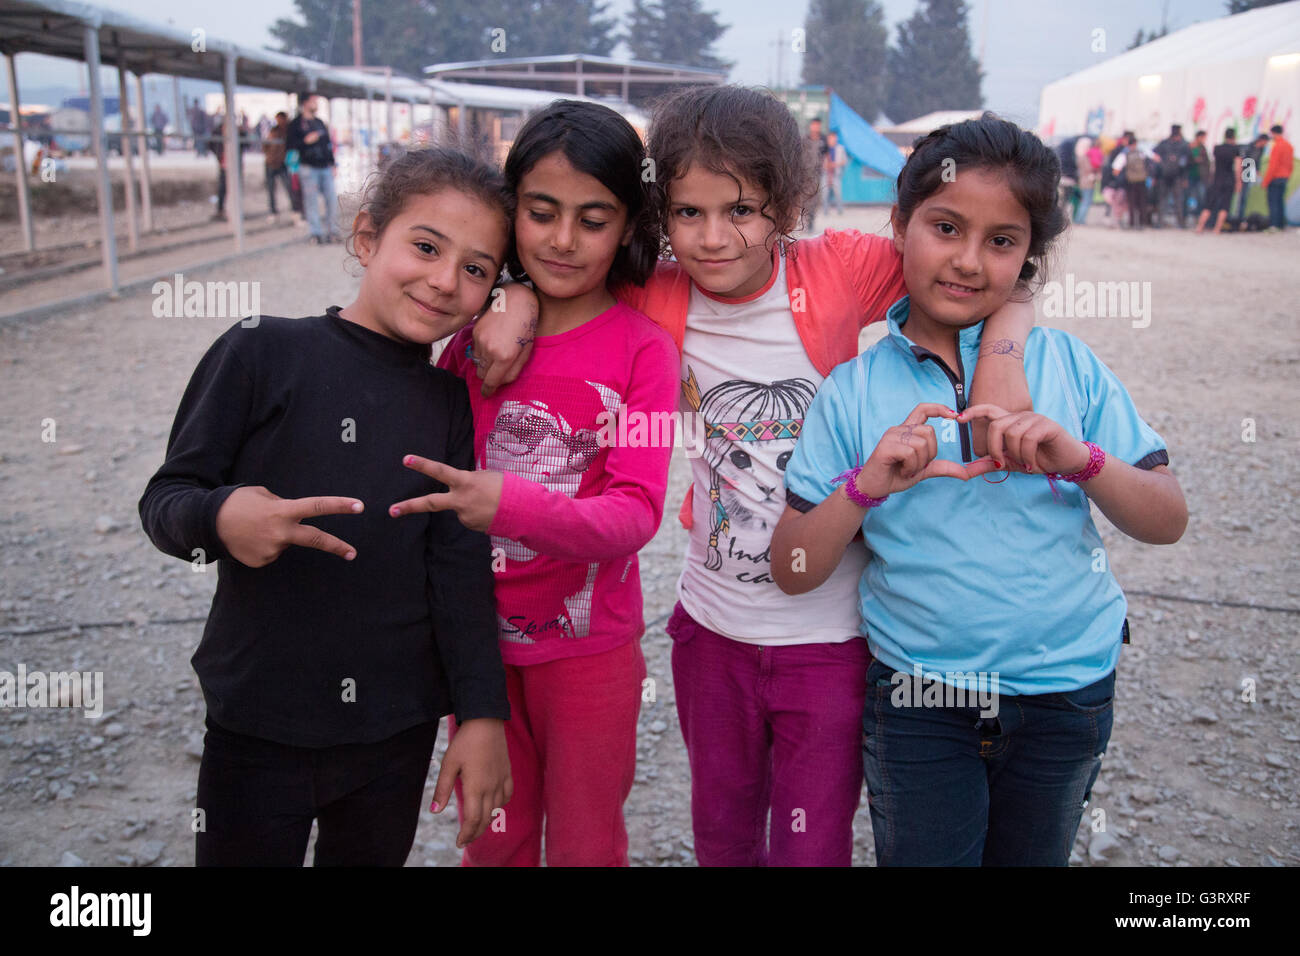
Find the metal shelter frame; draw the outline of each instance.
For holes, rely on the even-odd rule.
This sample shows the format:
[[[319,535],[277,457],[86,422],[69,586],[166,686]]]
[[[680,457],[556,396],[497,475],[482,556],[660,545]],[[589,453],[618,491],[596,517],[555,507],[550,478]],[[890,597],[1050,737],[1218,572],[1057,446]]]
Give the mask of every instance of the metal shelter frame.
[[[100,71],[103,65],[117,66],[122,115],[122,151],[125,165],[128,244],[134,251],[140,236],[140,216],[136,206],[133,140],[138,140],[141,154],[141,204],[146,232],[153,229],[150,174],[144,112],[143,76],[148,73],[217,81],[223,85],[227,117],[234,118],[236,85],[291,92],[310,91],[329,98],[366,99],[368,118],[373,116],[373,100],[382,95],[387,106],[388,130],[393,130],[393,101],[440,106],[429,84],[385,70],[382,75],[336,67],[285,54],[246,47],[207,36],[200,29],[189,33],[108,9],[66,0],[0,0],[0,49],[11,94],[11,123],[0,125],[0,136],[11,133],[17,146],[15,168],[20,223],[27,252],[37,249],[23,154],[23,126],[15,60],[18,53],[36,53],[83,62],[89,67],[90,135],[96,160],[96,188],[105,281],[110,295],[117,296],[120,288]],[[245,250],[241,177],[233,172],[228,177],[230,192],[230,225],[237,255]],[[226,169],[239,170],[238,124],[227,120],[223,129]],[[139,116],[132,120],[128,100],[128,74],[134,74]],[[375,158],[373,137],[370,145],[372,166]]]

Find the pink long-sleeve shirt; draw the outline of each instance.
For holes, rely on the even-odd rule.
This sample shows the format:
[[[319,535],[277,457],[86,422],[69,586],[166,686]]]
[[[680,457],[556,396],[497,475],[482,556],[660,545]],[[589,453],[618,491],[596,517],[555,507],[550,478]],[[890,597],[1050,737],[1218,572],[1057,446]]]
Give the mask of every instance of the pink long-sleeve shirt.
[[[637,553],[656,532],[662,519],[673,433],[666,425],[676,417],[679,359],[672,337],[641,313],[620,303],[575,329],[557,335],[536,337],[532,356],[517,380],[484,399],[467,352],[473,329],[465,328],[453,338],[436,363],[466,379],[474,412],[476,467],[504,473],[500,506],[489,530],[493,546],[499,633],[503,662],[517,666],[603,652],[642,635],[644,625]]]

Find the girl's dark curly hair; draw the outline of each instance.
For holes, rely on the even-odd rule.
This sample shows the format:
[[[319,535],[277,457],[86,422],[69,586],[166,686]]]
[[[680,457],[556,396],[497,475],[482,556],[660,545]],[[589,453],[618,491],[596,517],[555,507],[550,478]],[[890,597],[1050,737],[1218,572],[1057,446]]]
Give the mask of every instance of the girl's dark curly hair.
[[[645,148],[637,132],[622,115],[603,105],[585,101],[557,100],[528,119],[515,138],[504,164],[505,185],[514,198],[523,177],[539,162],[558,150],[577,171],[592,176],[613,193],[627,209],[627,222],[633,229],[628,245],[619,247],[607,280],[611,286],[626,282],[642,286],[653,270],[658,254],[658,233],[650,216],[646,183],[643,179]],[[517,280],[527,277],[512,243],[506,266]]]
[[[1008,187],[1029,216],[1031,229],[1028,252],[1019,277],[1019,284],[1027,289],[1036,278],[1042,280],[1042,266],[1054,243],[1069,225],[1058,198],[1060,163],[1057,154],[1032,133],[987,111],[979,118],[940,127],[915,141],[912,152],[897,178],[897,218],[906,225],[915,209],[952,178],[944,173],[960,175],[963,170],[1005,171]]]
[[[500,213],[507,227],[507,237],[512,234],[514,204],[513,193],[506,189],[504,178],[496,169],[458,150],[445,147],[425,147],[398,152],[369,176],[363,188],[347,246],[348,252],[353,255],[356,236],[369,233],[377,241],[389,223],[400,214],[411,196],[451,189],[467,194]]]
[[[655,184],[651,191],[655,217],[661,229],[665,251],[668,247],[669,185],[693,164],[736,180],[739,199],[741,177],[767,194],[759,213],[770,222],[784,250],[794,242],[792,234],[816,200],[819,180],[817,157],[800,134],[798,123],[786,105],[766,90],[732,85],[688,87],[659,98],[653,107],[647,152],[655,163]]]

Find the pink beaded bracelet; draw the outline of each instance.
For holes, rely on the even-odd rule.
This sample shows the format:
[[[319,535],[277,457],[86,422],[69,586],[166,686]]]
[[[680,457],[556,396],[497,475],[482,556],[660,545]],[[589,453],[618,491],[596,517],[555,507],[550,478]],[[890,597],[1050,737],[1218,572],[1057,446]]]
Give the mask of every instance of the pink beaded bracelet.
[[[878,498],[872,497],[860,491],[856,484],[856,479],[863,466],[858,466],[837,476],[830,481],[833,486],[845,482],[845,493],[851,501],[859,507],[867,509],[881,505],[887,500],[888,495]]]
[[[1089,462],[1081,471],[1068,475],[1062,475],[1058,473],[1051,473],[1046,475],[1054,495],[1059,501],[1060,497],[1056,487],[1056,480],[1072,483],[1079,483],[1090,480],[1100,472],[1106,460],[1105,452],[1093,442],[1084,441],[1089,451]]]

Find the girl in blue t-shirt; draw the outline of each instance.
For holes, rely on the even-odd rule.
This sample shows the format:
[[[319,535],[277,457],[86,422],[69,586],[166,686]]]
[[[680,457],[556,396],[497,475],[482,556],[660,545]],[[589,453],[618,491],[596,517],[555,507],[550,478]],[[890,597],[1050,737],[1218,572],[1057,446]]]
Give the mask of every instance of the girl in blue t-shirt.
[[[864,715],[864,761],[878,862],[884,865],[1065,865],[1110,733],[1115,665],[1126,629],[1126,601],[1108,566],[1088,504],[1093,501],[1118,529],[1146,543],[1175,543],[1183,534],[1188,512],[1161,438],[1139,417],[1125,388],[1081,341],[1059,330],[1034,328],[1022,354],[1035,411],[1010,413],[991,405],[964,405],[977,356],[1018,350],[1013,342],[982,342],[983,319],[1027,285],[1066,222],[1056,200],[1060,161],[1032,134],[987,113],[979,119],[937,129],[919,141],[900,175],[892,222],[909,295],[890,308],[888,335],[870,350],[836,368],[812,402],[786,476],[788,505],[771,541],[773,575],[786,593],[803,593],[821,585],[860,529],[871,554],[859,588],[863,625],[873,656]],[[970,422],[987,419],[989,457],[972,460]],[[996,483],[986,479],[995,470],[1009,473]]]

